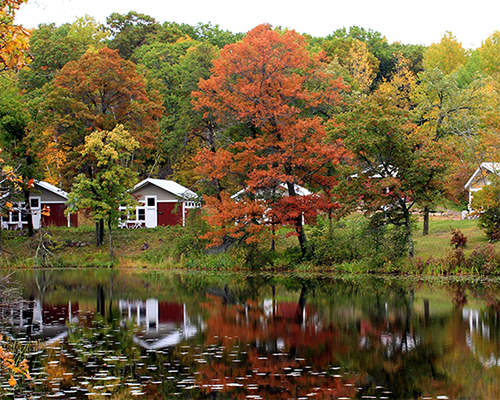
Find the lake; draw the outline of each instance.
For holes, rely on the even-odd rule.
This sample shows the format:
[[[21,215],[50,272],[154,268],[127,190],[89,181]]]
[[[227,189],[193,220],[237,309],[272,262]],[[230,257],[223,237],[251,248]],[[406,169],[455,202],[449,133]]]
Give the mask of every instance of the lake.
[[[10,389],[7,381],[0,382],[2,389],[17,399],[55,398],[74,399],[326,399],[412,399],[500,398],[500,280],[473,278],[422,278],[379,276],[337,276],[333,275],[181,272],[141,270],[90,269],[86,270],[31,270],[14,272],[13,278],[20,283],[24,297],[32,302],[7,314],[3,331],[24,343],[29,339],[39,340],[39,347],[28,352],[32,379],[25,390]]]

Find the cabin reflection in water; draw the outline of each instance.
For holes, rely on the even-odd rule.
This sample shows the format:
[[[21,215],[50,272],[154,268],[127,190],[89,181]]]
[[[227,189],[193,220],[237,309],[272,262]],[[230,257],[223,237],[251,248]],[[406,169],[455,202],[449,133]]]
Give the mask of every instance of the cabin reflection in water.
[[[142,328],[135,336],[134,341],[142,347],[149,349],[159,349],[175,345],[197,334],[204,327],[200,318],[197,324],[193,324],[186,311],[185,305],[173,302],[160,302],[156,299],[143,300],[119,300],[118,303],[122,325],[131,322]],[[12,310],[10,317],[10,325],[17,331],[25,332],[34,339],[42,339],[48,344],[64,338],[68,335],[68,324],[79,324],[87,322],[93,318],[94,311],[81,311],[78,302],[74,303],[52,305],[43,303],[38,298],[31,302],[26,304],[19,311]]]
[[[147,349],[159,349],[175,345],[186,339],[194,336],[198,331],[198,327],[192,323],[186,312],[186,305],[172,302],[160,302],[156,299],[149,299],[144,301],[138,301],[120,300],[119,305],[122,321],[126,320],[133,322],[142,328],[142,335],[134,337],[134,342]],[[198,326],[203,326],[202,322],[199,319]]]

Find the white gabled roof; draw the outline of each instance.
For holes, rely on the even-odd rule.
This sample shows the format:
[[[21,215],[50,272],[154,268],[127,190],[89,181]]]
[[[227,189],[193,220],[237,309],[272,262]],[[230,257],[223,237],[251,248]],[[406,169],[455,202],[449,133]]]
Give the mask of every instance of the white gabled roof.
[[[152,184],[176,196],[186,200],[194,200],[198,198],[198,196],[196,193],[172,180],[158,179],[148,178],[136,184],[132,191],[135,191],[143,187],[148,184]]]
[[[394,167],[391,165],[387,165],[387,170],[386,172],[384,164],[380,164],[375,168],[366,168],[360,173],[364,174],[371,173],[370,178],[376,178],[378,179],[392,177],[394,178],[398,176],[398,169]],[[351,175],[350,174],[350,178],[358,178],[358,173],[355,174]]]
[[[466,190],[467,189],[471,186],[475,179],[476,179],[483,169],[489,171],[490,173],[494,173],[499,174],[500,172],[500,163],[490,162],[483,162],[476,170],[471,177],[464,186]]]
[[[305,188],[297,184],[294,185],[294,186],[296,194],[299,196],[307,196],[312,194],[312,192]],[[249,188],[245,188],[232,195],[231,198],[236,199],[246,192]],[[284,183],[280,183],[279,186],[285,190],[287,190],[287,185]]]
[[[68,193],[57,187],[47,182],[43,181],[35,181],[34,183],[40,187],[57,195],[67,200],[68,198]]]

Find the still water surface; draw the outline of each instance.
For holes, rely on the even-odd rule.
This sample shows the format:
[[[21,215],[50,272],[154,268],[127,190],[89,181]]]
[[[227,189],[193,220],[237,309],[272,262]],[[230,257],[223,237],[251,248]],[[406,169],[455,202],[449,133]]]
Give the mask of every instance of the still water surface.
[[[115,399],[325,399],[374,399],[447,398],[500,399],[500,283],[494,280],[445,278],[425,279],[367,276],[358,277],[305,275],[221,274],[123,270],[37,270],[15,272],[15,277],[22,285],[24,298],[34,301],[20,313],[12,312],[5,330],[20,340],[39,339],[42,347],[30,354],[30,368],[33,378],[28,391],[18,391],[14,398]]]

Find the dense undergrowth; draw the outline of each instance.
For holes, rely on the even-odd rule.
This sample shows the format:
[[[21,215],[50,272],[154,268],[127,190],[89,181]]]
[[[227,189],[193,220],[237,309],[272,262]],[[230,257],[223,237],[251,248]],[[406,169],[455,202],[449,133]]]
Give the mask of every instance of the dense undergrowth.
[[[271,241],[248,245],[241,241],[214,248],[207,248],[208,243],[200,238],[207,227],[199,220],[191,220],[186,228],[180,226],[133,230],[115,229],[114,236],[115,259],[110,259],[108,246],[95,247],[94,228],[90,225],[77,228],[45,228],[34,237],[28,238],[25,231],[2,231],[3,251],[1,261],[4,268],[44,267],[79,267],[170,268],[217,270],[325,271],[344,273],[388,273],[445,275],[450,274],[470,274],[479,275],[500,274],[500,252],[496,243],[489,243],[485,234],[475,221],[431,220],[431,234],[422,237],[420,223],[414,223],[416,255],[411,259],[406,256],[407,251],[401,230],[394,227],[373,227],[363,216],[354,216],[339,222],[321,221],[315,226],[308,227],[308,253],[303,256],[294,237],[288,237],[285,229],[276,241],[276,250],[271,252]]]

